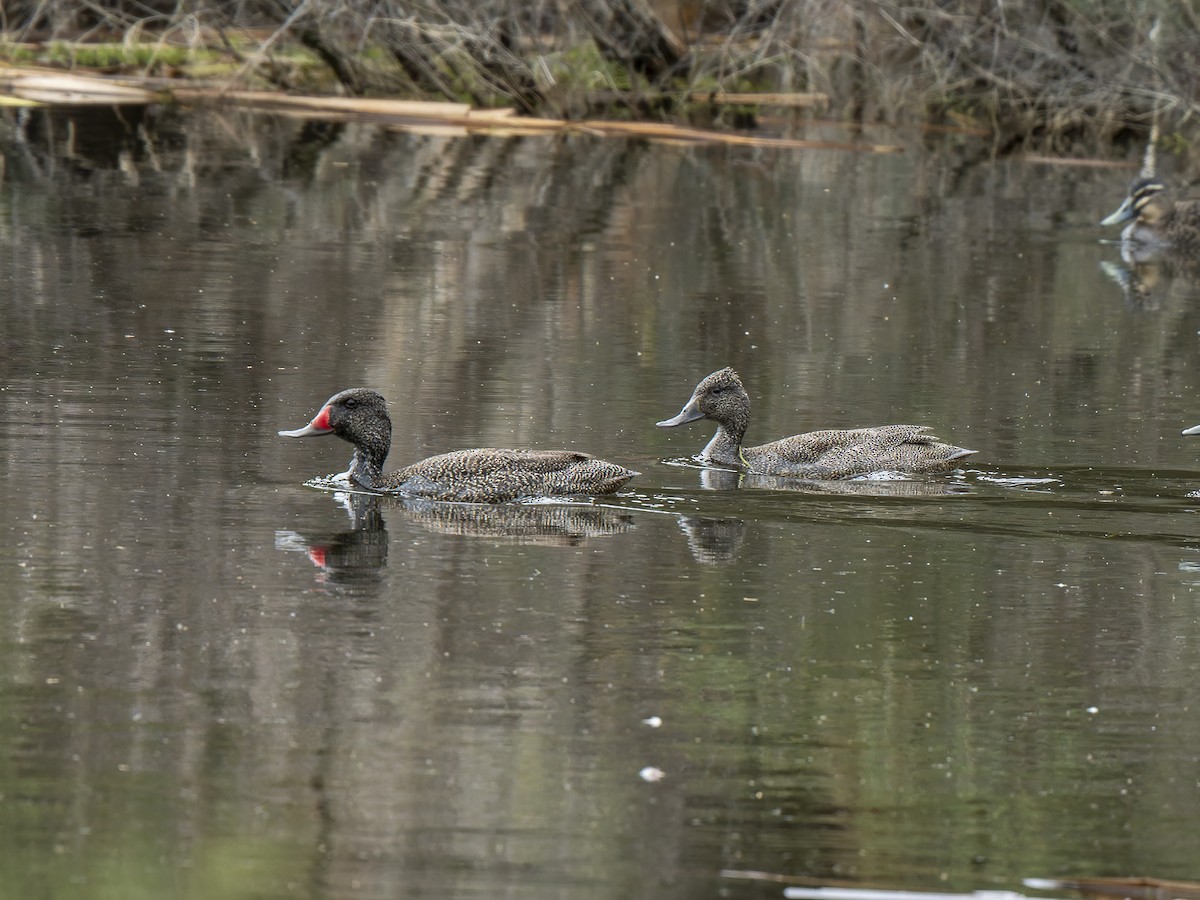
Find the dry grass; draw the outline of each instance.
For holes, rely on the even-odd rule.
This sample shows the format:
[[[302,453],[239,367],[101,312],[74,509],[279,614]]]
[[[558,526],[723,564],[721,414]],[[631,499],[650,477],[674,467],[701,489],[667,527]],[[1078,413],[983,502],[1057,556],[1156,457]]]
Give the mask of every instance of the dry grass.
[[[1154,116],[1176,143],[1200,106],[1200,0],[795,0],[262,0],[173,2],[76,0],[9,0],[0,18],[10,46],[57,40],[118,42],[131,49],[148,42],[224,53],[235,84],[252,87],[266,80],[289,87],[313,75],[288,64],[289,54],[302,47],[342,92],[439,98],[481,106],[512,105],[529,114],[576,118],[601,114],[640,118],[683,118],[706,93],[819,92],[830,96],[835,116],[849,120],[955,123],[987,127],[997,136],[997,149],[1034,144],[1061,152],[1089,152],[1116,139],[1145,135]]]

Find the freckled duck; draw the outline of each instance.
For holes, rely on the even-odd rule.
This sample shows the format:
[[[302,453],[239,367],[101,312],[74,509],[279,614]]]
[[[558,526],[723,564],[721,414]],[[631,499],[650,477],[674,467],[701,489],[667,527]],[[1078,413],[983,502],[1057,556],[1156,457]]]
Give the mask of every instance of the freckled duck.
[[[391,422],[383,396],[373,390],[358,388],[344,390],[330,398],[306,427],[278,433],[286,437],[337,435],[355,446],[349,470],[342,477],[367,490],[438,500],[474,503],[496,503],[529,497],[612,493],[639,473],[581,452],[485,448],[461,450],[427,458],[409,466],[384,474],[382,468],[391,444]]]
[[[1119,208],[1099,223],[1105,226],[1129,223],[1122,232],[1122,240],[1171,248],[1179,252],[1200,254],[1200,200],[1175,200],[1166,184],[1157,178],[1139,178],[1133,182],[1125,199]]]
[[[749,397],[733,368],[724,368],[702,379],[678,416],[656,423],[660,427],[673,427],[706,418],[717,422],[716,434],[696,458],[701,462],[743,468],[754,474],[786,476],[820,480],[840,479],[876,472],[928,473],[949,470],[957,460],[977,452],[946,444],[929,434],[926,427],[910,425],[892,425],[850,430],[826,430],[796,435],[755,447],[741,447],[750,416]]]

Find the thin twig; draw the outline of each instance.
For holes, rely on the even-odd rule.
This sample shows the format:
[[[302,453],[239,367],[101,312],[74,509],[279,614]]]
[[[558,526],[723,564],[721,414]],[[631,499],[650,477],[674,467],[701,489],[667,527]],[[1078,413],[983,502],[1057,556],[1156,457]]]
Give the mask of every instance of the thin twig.
[[[232,89],[233,85],[240,80],[251,67],[259,64],[266,55],[273,44],[289,30],[291,26],[307,9],[312,0],[303,0],[280,26],[256,49],[227,81],[222,91]]]

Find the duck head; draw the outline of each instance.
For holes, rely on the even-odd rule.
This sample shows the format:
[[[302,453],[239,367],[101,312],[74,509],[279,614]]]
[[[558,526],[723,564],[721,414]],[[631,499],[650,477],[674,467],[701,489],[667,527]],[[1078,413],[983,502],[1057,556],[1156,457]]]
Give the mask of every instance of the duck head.
[[[689,400],[675,417],[655,423],[660,427],[673,427],[707,418],[718,424],[717,433],[699,458],[736,466],[741,463],[741,443],[749,423],[750,411],[750,400],[738,375],[732,368],[726,367],[707,376],[697,384]]]
[[[297,438],[304,437],[335,435],[354,445],[355,449],[347,475],[354,482],[370,490],[379,477],[390,448],[391,424],[385,399],[378,392],[364,388],[354,388],[341,391],[327,400],[315,416],[306,426],[293,430],[282,430],[277,433],[281,436]]]
[[[1100,222],[1101,226],[1115,226],[1136,220],[1141,224],[1153,226],[1169,213],[1171,208],[1168,198],[1164,196],[1168,189],[1162,181],[1155,178],[1139,178],[1131,184],[1128,195],[1118,209]]]

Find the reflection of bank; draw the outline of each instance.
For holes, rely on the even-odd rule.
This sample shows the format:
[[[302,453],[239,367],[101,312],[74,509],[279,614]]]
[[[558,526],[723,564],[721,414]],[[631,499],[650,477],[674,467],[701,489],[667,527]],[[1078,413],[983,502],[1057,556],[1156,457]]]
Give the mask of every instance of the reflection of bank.
[[[566,504],[461,504],[343,491],[333,494],[346,510],[351,526],[348,531],[308,534],[291,531],[277,531],[275,541],[277,549],[305,552],[321,574],[321,581],[361,581],[387,564],[388,536],[384,521],[383,509],[395,510],[431,532],[468,537],[482,537],[506,543],[575,546],[587,539],[623,533],[634,528],[632,516],[612,508]]]

